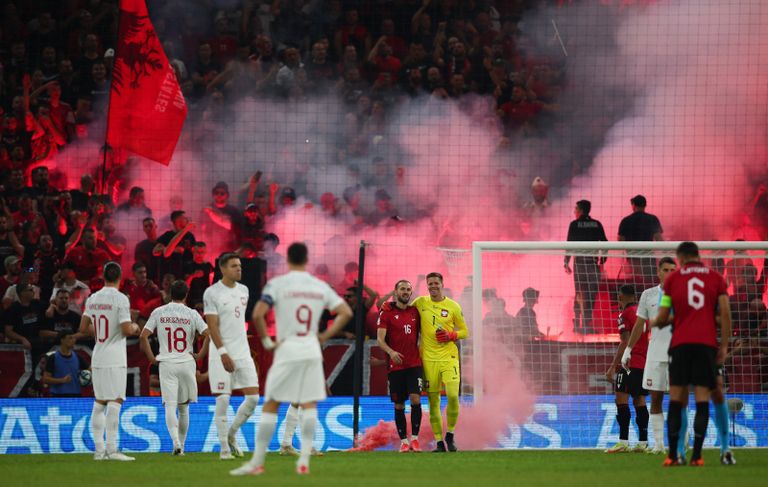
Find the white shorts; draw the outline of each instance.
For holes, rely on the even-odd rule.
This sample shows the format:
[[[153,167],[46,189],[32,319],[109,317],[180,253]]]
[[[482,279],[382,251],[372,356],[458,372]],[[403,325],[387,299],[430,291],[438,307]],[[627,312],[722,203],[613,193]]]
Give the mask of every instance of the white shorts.
[[[210,390],[212,394],[231,394],[232,390],[235,390],[259,386],[258,377],[254,363],[251,358],[235,360],[235,371],[230,373],[225,370],[219,356],[211,357],[208,370]]]
[[[159,363],[159,372],[162,400],[163,404],[170,402],[181,404],[189,402],[197,402],[198,394],[196,375],[196,364],[193,360],[180,363],[164,362]]]
[[[127,375],[127,367],[121,367],[92,368],[92,381],[95,400],[108,401],[118,399],[125,399],[126,395]]]
[[[647,390],[654,391],[669,392],[669,362],[665,361],[653,361],[647,360],[644,370],[642,386]]]
[[[265,400],[272,400],[283,403],[296,403],[301,404],[325,400],[327,396],[325,378],[322,360],[317,358],[307,360],[277,363],[273,364],[267,375],[265,392],[264,394]]]

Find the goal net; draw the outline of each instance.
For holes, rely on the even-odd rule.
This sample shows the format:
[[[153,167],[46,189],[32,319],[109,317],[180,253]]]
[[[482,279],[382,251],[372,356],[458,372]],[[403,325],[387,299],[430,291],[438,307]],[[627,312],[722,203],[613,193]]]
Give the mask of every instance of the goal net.
[[[471,264],[471,299],[462,303],[472,336],[462,349],[464,392],[473,394],[477,404],[487,400],[497,401],[505,394],[530,394],[534,399],[530,417],[517,433],[500,435],[523,446],[601,447],[618,438],[611,384],[605,377],[619,344],[617,290],[623,284],[633,285],[638,298],[644,289],[657,285],[656,264],[662,256],[674,257],[676,242],[474,242],[471,252],[443,252],[453,269]],[[758,439],[768,435],[768,406],[763,395],[768,389],[768,318],[765,301],[767,242],[707,242],[699,244],[704,263],[723,274],[727,280],[734,327],[726,367],[727,397],[743,400],[743,410],[733,413],[733,441],[737,445],[758,446]],[[715,434],[710,434],[707,441],[714,444]],[[638,437],[633,429],[630,440]]]

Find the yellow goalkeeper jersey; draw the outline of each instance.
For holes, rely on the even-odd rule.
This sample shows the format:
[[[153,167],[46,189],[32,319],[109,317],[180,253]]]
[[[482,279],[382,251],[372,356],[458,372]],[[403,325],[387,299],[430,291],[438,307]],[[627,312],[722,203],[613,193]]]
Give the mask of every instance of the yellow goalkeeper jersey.
[[[448,332],[455,331],[459,340],[468,337],[468,331],[461,307],[458,303],[447,297],[438,302],[433,301],[430,296],[419,296],[412,304],[419,311],[421,322],[421,333],[420,348],[422,360],[427,361],[445,361],[458,360],[458,348],[454,342],[441,343],[436,340],[436,333],[439,327]]]

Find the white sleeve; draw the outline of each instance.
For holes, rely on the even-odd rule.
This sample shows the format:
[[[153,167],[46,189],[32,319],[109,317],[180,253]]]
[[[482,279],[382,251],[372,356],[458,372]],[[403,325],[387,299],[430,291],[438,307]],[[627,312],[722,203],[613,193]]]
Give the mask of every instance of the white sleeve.
[[[16,286],[17,285],[13,285],[9,287],[8,287],[3,297],[3,299],[9,299],[16,300],[15,292]]]
[[[271,279],[266,284],[263,289],[259,300],[264,302],[271,307],[275,305],[277,296],[275,295],[276,287]]]
[[[329,285],[326,285],[326,290],[325,305],[328,310],[333,310],[345,301],[341,298]]]
[[[118,321],[120,324],[132,321],[130,311],[130,303],[126,295],[121,295],[118,305]]]
[[[204,315],[213,315],[218,316],[218,310],[216,304],[216,302],[212,288],[209,287],[204,293],[203,299],[204,309]]]
[[[52,302],[54,301],[58,291],[59,291],[60,288],[58,287],[54,287],[50,298],[50,302]]]
[[[649,295],[648,291],[644,291],[641,296],[637,309],[637,314],[636,312],[637,317],[641,318],[648,321],[649,313],[648,307]]]
[[[157,309],[160,309],[158,308],[154,309],[151,314],[144,327],[144,329],[147,329],[153,332],[156,330],[157,326]]]
[[[201,334],[208,329],[208,327],[205,321],[201,318],[197,312],[194,312],[194,322],[196,331]]]

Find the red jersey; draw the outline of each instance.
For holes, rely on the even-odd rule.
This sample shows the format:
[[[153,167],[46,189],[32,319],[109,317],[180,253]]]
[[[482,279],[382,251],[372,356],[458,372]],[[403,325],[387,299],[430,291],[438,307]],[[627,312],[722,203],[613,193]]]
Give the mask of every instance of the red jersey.
[[[649,330],[646,328],[632,350],[631,358],[629,364],[629,369],[644,369],[647,355],[649,339]],[[625,307],[620,313],[618,321],[618,327],[619,333],[626,331],[631,334],[633,328],[637,320],[637,303],[633,303]]]
[[[699,344],[717,348],[718,344],[717,333],[717,325],[715,320],[719,297],[727,294],[727,286],[723,276],[699,262],[689,262],[668,276],[664,286],[664,295],[660,306],[674,308],[674,320],[672,337],[670,348],[686,344]]]
[[[75,263],[77,278],[87,283],[94,278],[101,274],[101,269],[105,263],[109,261],[109,256],[104,250],[97,248],[91,251],[87,249],[81,244],[70,251],[65,261]]]
[[[393,371],[416,367],[420,367],[422,364],[419,352],[418,343],[420,328],[420,314],[415,307],[409,306],[403,310],[393,305],[390,311],[381,310],[377,324],[377,328],[387,330],[385,341],[389,347],[403,355],[403,362],[398,365],[389,360],[389,370]]]

